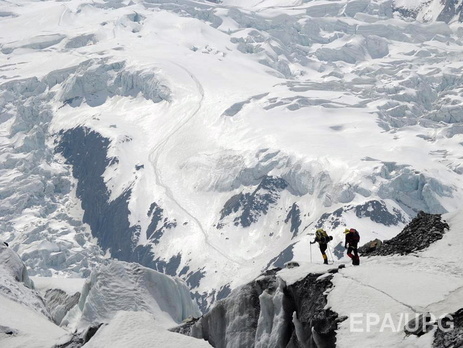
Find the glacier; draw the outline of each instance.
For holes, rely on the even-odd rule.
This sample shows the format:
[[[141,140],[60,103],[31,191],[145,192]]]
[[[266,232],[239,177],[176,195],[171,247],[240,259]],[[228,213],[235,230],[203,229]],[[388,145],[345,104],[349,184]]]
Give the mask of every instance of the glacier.
[[[93,269],[107,266],[112,258],[135,263],[184,280],[202,312],[266,270],[294,260],[309,262],[313,256],[309,244],[315,228],[325,227],[335,237],[330,249],[336,261],[345,261],[342,245],[344,227],[357,226],[365,240],[393,238],[420,211],[442,214],[458,210],[462,200],[462,154],[463,134],[461,60],[463,30],[460,20],[461,8],[450,2],[369,1],[231,0],[216,1],[116,0],[45,2],[11,0],[0,7],[1,51],[0,74],[0,236],[18,253],[32,276],[91,277]],[[263,343],[272,333],[268,322],[259,328]],[[50,314],[61,323],[63,311]]]
[[[166,329],[179,324],[186,319],[199,316],[200,312],[185,283],[178,278],[171,277],[133,263],[128,263],[114,260],[94,270],[84,283],[68,278],[69,282],[59,278],[32,277],[39,283],[36,287],[19,255],[2,243],[0,247],[0,307],[0,347],[27,347],[34,348],[57,347],[90,347],[129,346],[134,347],[135,343],[145,345],[155,341],[157,346],[174,347],[184,345],[195,347],[210,346],[205,342],[170,332]]]

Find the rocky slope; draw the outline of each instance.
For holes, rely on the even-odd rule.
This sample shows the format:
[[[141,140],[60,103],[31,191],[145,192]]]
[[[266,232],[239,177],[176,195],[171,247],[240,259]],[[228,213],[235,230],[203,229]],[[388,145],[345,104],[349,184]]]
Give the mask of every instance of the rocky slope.
[[[332,274],[336,273],[338,269],[331,269],[329,273],[309,274],[304,278],[289,285],[277,274],[278,268],[262,275],[252,282],[234,290],[227,298],[216,303],[210,311],[199,319],[172,330],[177,332],[206,340],[214,347],[335,347],[337,325],[341,318],[327,306],[327,294],[332,286],[331,281]]]

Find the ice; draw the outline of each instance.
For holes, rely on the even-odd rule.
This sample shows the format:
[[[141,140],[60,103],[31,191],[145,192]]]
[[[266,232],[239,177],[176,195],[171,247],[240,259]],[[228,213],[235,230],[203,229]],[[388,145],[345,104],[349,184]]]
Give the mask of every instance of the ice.
[[[279,277],[277,280],[276,289],[269,289],[263,292],[259,297],[260,309],[260,313],[257,325],[255,341],[255,348],[274,347],[279,347],[284,343],[285,335],[288,326],[287,319],[287,314],[283,308],[284,288],[285,284]]]
[[[41,298],[37,291],[34,288],[34,284],[29,277],[26,266],[15,251],[0,243],[0,280],[2,285],[0,287],[0,295],[5,298],[18,303],[44,316],[44,318],[49,318],[50,315]]]
[[[79,303],[67,315],[63,320],[63,325],[82,329],[94,324],[109,323],[118,311],[143,311],[153,314],[166,328],[174,325],[189,317],[199,316],[199,310],[193,302],[189,291],[184,282],[177,278],[173,278],[136,264],[132,264],[119,261],[112,261],[106,266],[102,266],[93,272],[82,288]]]
[[[28,278],[24,263],[20,259],[18,255],[5,245],[0,245],[0,309],[0,347],[20,347],[43,348],[71,342],[70,319],[74,320],[75,328],[79,328],[80,332],[85,332],[91,324],[105,324],[84,347],[107,347],[148,346],[177,347],[181,346],[198,347],[210,347],[206,342],[167,331],[167,329],[187,318],[199,316],[199,310],[193,302],[189,291],[185,284],[180,280],[137,265],[116,261],[93,272],[91,277],[84,285],[79,303],[75,304],[79,300],[79,294],[75,292],[83,282],[77,279],[37,278],[38,287],[44,294],[44,299],[34,290],[32,281]],[[63,329],[52,323],[60,324],[64,315],[67,315],[63,323],[69,326]],[[73,304],[75,308],[68,312]],[[88,342],[88,338],[80,344]]]
[[[463,201],[461,158],[462,131],[461,26],[456,20],[458,15],[445,10],[443,21],[436,21],[448,4],[401,1],[248,1],[236,0],[214,1],[107,1],[84,4],[76,0],[39,2],[13,0],[2,5],[0,32],[9,33],[0,39],[3,60],[0,66],[0,214],[1,237],[20,255],[32,275],[86,277],[111,254],[183,277],[195,293],[196,299],[207,308],[223,286],[238,287],[275,261],[291,256],[308,260],[307,242],[316,225],[326,224],[339,243],[344,224],[356,226],[368,236],[385,238],[399,232],[405,221],[421,210],[436,213],[456,211]],[[108,166],[93,177],[96,165],[85,163],[88,168],[72,168],[62,154],[55,152],[62,134],[77,127],[91,131],[107,143]],[[401,216],[393,226],[357,212],[368,206]],[[95,180],[101,180],[101,196],[109,199],[99,205],[84,200],[77,187],[92,191]],[[98,216],[107,203],[124,205],[112,232],[106,233],[114,215]],[[285,185],[283,190],[261,190],[264,180],[270,177]],[[291,207],[298,205],[297,234],[287,218]],[[226,204],[237,197],[254,197],[242,205]],[[124,242],[106,243],[106,236],[124,236]],[[225,206],[240,208],[222,218]],[[158,221],[149,213],[151,206],[158,206]],[[72,172],[78,169],[83,174],[78,184]],[[90,222],[85,217],[86,212],[100,217]],[[238,222],[252,215],[246,228]],[[83,143],[69,144],[78,153]]]

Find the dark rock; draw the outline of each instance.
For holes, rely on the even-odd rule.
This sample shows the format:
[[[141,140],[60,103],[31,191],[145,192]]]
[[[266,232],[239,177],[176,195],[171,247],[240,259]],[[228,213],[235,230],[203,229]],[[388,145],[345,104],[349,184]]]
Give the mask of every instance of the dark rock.
[[[229,285],[230,284],[228,284],[221,287],[217,294],[216,300],[220,300],[226,298],[231,293],[231,289]]]
[[[412,335],[420,336],[426,333],[431,331],[433,328],[432,316],[428,313],[424,313],[426,314],[421,314],[407,323],[404,328],[404,332],[408,335],[414,334]]]
[[[181,254],[174,255],[167,261],[156,258],[152,250],[151,246],[147,245],[139,245],[134,249],[133,254],[131,260],[122,260],[125,261],[132,262],[136,262],[142,265],[172,276],[176,275],[181,262]]]
[[[293,258],[294,257],[293,248],[295,244],[292,244],[286,248],[278,255],[270,260],[266,267],[267,268],[274,266],[273,267],[283,268],[284,267],[286,263],[290,262]]]
[[[315,229],[322,228],[326,225],[328,224],[333,230],[341,225],[341,219],[340,219],[344,212],[344,208],[340,208],[331,213],[324,213],[318,220],[315,225]]]
[[[463,4],[459,3],[459,1],[453,0],[443,0],[438,3],[443,6],[443,8],[435,20],[444,22],[448,24],[456,18],[459,22],[463,22]],[[433,3],[431,2],[424,2],[421,6],[414,9],[410,9],[399,7],[393,7],[393,12],[396,12],[405,17],[416,19],[418,14],[426,10],[426,6]]]
[[[69,341],[62,344],[56,345],[52,348],[80,348],[88,342],[89,342],[103,324],[98,324],[89,327],[84,331],[80,332],[76,332],[74,333]]]
[[[451,0],[447,0],[445,1],[441,1],[441,2],[444,6],[444,7],[439,15],[436,20],[437,21],[442,21],[448,24],[449,23],[456,17],[458,16],[459,23],[460,22],[462,22],[463,16],[463,4],[459,3],[459,1]]]
[[[374,239],[374,240],[368,242],[362,246],[358,248],[358,252],[362,254],[367,254],[372,252],[380,248],[381,247],[383,242],[382,241],[378,239]]]
[[[128,218],[130,212],[128,208],[128,201],[131,195],[130,188],[114,200],[110,201],[110,195],[103,178],[103,173],[113,160],[107,156],[110,140],[103,137],[98,133],[84,127],[78,127],[61,133],[61,137],[56,150],[64,156],[67,164],[72,165],[73,176],[78,180],[76,194],[81,201],[84,212],[83,222],[90,224],[93,236],[97,237],[99,245],[105,250],[110,249],[112,256],[122,260],[131,261],[133,250],[137,243],[133,238],[134,229],[130,225]]]
[[[235,215],[233,219],[233,224],[236,226],[248,227],[253,223],[257,222],[261,215],[266,215],[271,205],[275,205],[280,197],[280,194],[288,185],[286,181],[280,178],[276,178],[271,176],[265,176],[255,190],[251,193],[240,193],[231,197],[225,204],[221,212],[220,220],[216,227],[219,229],[225,225],[225,220],[228,216]]]
[[[334,312],[329,308],[325,308],[327,304],[326,291],[332,287],[332,276],[326,276],[320,278],[320,274],[309,274],[307,277],[300,281],[288,286],[285,292],[294,306],[298,323],[301,329],[293,331],[291,341],[294,342],[298,341],[300,347],[318,347],[314,340],[323,341],[323,347],[330,348],[336,346],[336,331],[338,326],[339,320],[338,314]]]
[[[191,336],[191,330],[192,328],[200,318],[189,318],[185,320],[184,321],[181,325],[180,325],[174,328],[168,330],[170,331],[179,333],[187,336]]]
[[[428,247],[436,241],[442,239],[446,229],[449,229],[449,225],[441,220],[441,214],[428,214],[421,211],[397,236],[389,240],[383,242],[382,246],[371,252],[364,251],[361,255],[374,256],[384,256],[396,254],[405,255],[414,252],[422,250]]]
[[[394,208],[390,212],[385,202],[380,200],[372,200],[363,204],[354,206],[352,205],[347,205],[337,209],[331,213],[324,213],[318,220],[315,225],[315,228],[326,228],[335,229],[344,224],[342,217],[345,213],[354,212],[359,219],[367,218],[376,223],[388,226],[395,226],[401,223],[405,223],[406,219],[398,209]]]
[[[404,223],[405,219],[400,211],[396,208],[392,208],[392,212],[389,211],[386,204],[383,201],[373,200],[360,205],[355,206],[354,210],[358,218],[362,218],[367,217],[372,221],[386,226],[395,226],[400,223]]]
[[[146,235],[147,239],[151,240],[156,244],[158,244],[165,231],[169,229],[175,228],[178,224],[174,221],[169,221],[164,215],[164,211],[157,203],[153,202],[150,207],[147,216],[151,217],[151,221],[146,231]]]
[[[108,151],[111,141],[98,133],[86,127],[77,127],[61,132],[56,151],[64,156],[66,163],[72,165],[73,176],[78,180],[76,194],[81,201],[84,212],[83,221],[91,226],[92,235],[97,238],[99,244],[103,250],[110,250],[112,257],[126,262],[136,262],[159,271],[171,275],[175,275],[180,262],[181,255],[172,256],[168,261],[156,258],[150,245],[138,245],[140,234],[140,226],[131,226],[129,220],[130,211],[128,207],[128,202],[132,193],[130,188],[114,200],[110,200],[110,194],[104,181],[103,175],[107,167],[118,163],[118,159],[108,157]],[[163,209],[153,202],[148,212],[151,222],[147,230],[147,238],[157,244],[165,231],[176,226],[176,222],[168,220],[164,215]]]
[[[267,270],[261,274],[264,276],[274,276],[283,268],[279,267],[278,267],[271,269]]]
[[[91,326],[86,330],[86,331],[84,335],[84,342],[87,343],[96,333],[103,324],[97,324],[99,325]]]
[[[433,348],[454,348],[463,347],[463,307],[456,312],[438,321],[437,329],[434,336]]]
[[[195,272],[191,272],[187,275],[186,282],[189,287],[193,289],[194,288],[198,287],[200,283],[200,280],[204,277],[205,273],[204,271],[200,270],[199,270]]]
[[[19,332],[15,329],[10,328],[5,326],[0,325],[0,333],[2,333],[11,336],[16,336],[18,333]]]
[[[285,267],[290,269],[293,268],[298,267],[300,266],[298,262],[292,261],[287,263],[286,263]]]
[[[289,211],[285,220],[283,221],[286,223],[290,222],[290,232],[293,233],[293,238],[297,236],[299,232],[299,228],[302,223],[300,216],[301,213],[299,208],[297,204],[295,203],[294,203]]]

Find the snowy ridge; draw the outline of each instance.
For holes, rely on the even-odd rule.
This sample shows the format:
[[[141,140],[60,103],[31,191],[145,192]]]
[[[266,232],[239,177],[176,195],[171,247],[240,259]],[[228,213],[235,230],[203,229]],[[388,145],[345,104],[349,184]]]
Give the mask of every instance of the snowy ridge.
[[[462,133],[461,24],[457,21],[439,21],[436,7],[429,22],[405,18],[391,1],[222,1],[138,1],[54,2],[11,2],[3,4],[0,25],[9,35],[0,39],[2,57],[0,91],[1,123],[1,237],[10,242],[35,275],[88,276],[92,268],[110,256],[139,263],[165,273],[183,277],[203,310],[235,287],[254,278],[262,270],[294,259],[309,261],[309,240],[315,227],[326,227],[335,238],[331,250],[342,242],[344,226],[356,226],[366,239],[393,237],[420,210],[435,213],[455,212],[463,199],[461,156]],[[29,25],[39,18],[40,29]]]
[[[13,250],[2,244],[0,248],[0,308],[0,346],[13,348],[20,347],[36,348],[55,347],[135,347],[139,344],[146,346],[178,347],[182,346],[201,347],[210,346],[205,342],[172,333],[166,329],[182,322],[184,319],[200,315],[199,309],[193,301],[186,285],[179,278],[173,278],[136,264],[114,261],[93,271],[82,288],[78,285],[83,283],[80,279],[52,278],[36,278],[42,294],[33,289],[33,283],[29,278],[24,264]],[[71,299],[66,298],[66,292],[74,294]]]
[[[330,267],[319,264],[301,262],[284,268],[269,271],[247,284],[233,290],[229,297],[216,303],[210,311],[193,324],[186,324],[175,329],[184,334],[204,338],[214,347],[345,347],[364,347],[439,348],[459,345],[463,342],[461,316],[463,285],[461,278],[462,267],[456,256],[461,250],[463,239],[463,219],[460,211],[444,215],[443,219],[449,226],[442,239],[434,242],[427,249],[406,255],[362,257],[360,268],[338,263]],[[414,223],[407,226],[409,234],[421,234],[418,226],[432,230],[436,225],[423,214],[414,219]],[[446,332],[435,319],[444,316],[453,316],[454,328]],[[416,318],[419,322],[424,315],[430,315],[432,319],[428,329],[409,322]]]

